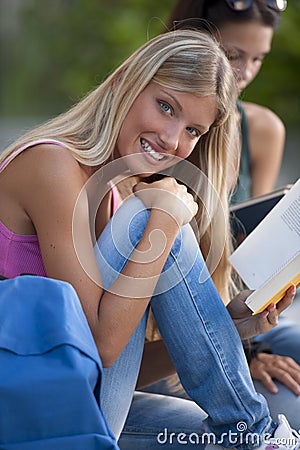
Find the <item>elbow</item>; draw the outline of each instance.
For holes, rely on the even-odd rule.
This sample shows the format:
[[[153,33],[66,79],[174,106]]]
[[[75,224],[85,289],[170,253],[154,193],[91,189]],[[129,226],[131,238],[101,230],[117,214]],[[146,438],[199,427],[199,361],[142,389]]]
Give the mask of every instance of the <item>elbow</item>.
[[[107,357],[109,358],[104,357],[104,359],[100,354],[100,358],[102,363],[103,368],[108,368],[112,366],[116,362],[117,358],[111,358]]]
[[[92,332],[94,340],[103,368],[108,368],[115,364],[115,363],[126,346],[129,340],[130,336],[128,338],[121,335],[110,327],[106,328],[102,326],[94,327]]]
[[[112,349],[109,349],[107,346],[105,350],[101,344],[101,348],[100,346],[97,346],[99,355],[100,357],[103,368],[108,368],[112,366],[117,360],[121,352],[121,351],[118,352]]]

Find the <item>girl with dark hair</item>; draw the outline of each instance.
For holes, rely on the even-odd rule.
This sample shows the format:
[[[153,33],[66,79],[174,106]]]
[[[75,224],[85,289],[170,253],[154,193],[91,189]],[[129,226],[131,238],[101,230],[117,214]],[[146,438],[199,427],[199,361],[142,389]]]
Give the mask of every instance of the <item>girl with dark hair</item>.
[[[280,15],[287,5],[286,0],[178,0],[168,21],[168,29],[188,28],[208,30],[216,35],[229,59],[235,73],[240,93],[251,83],[258,74],[262,66],[264,58],[270,51],[274,32],[280,23]],[[231,202],[238,202],[253,196],[265,194],[273,189],[279,172],[285,141],[285,128],[280,118],[268,108],[248,102],[238,102],[241,118],[242,142],[242,153],[240,162],[238,183]]]

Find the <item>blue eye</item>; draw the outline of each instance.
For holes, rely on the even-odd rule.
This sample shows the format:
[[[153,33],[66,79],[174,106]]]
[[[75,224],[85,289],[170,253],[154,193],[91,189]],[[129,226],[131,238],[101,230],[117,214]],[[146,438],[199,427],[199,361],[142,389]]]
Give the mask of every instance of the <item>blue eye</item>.
[[[192,127],[187,127],[187,131],[194,137],[198,137],[200,136],[200,132],[196,129]]]
[[[162,101],[160,101],[158,102],[160,107],[164,112],[171,113],[172,111],[171,107],[166,103]]]

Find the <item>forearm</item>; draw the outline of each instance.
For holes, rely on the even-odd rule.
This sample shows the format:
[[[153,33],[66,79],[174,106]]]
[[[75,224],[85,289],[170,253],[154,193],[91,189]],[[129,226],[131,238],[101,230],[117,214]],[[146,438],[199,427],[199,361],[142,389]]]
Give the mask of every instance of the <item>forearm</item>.
[[[137,386],[139,388],[141,388],[157,381],[168,376],[173,375],[176,371],[164,342],[161,340],[156,341],[145,343],[141,367],[138,379]]]
[[[175,221],[167,214],[161,211],[153,210],[150,215],[142,237],[127,262],[123,270],[116,280],[103,295],[100,302],[98,318],[93,327],[95,340],[104,365],[111,365],[122,351],[141,319],[149,303],[161,272],[167,259],[178,231],[178,227]]]

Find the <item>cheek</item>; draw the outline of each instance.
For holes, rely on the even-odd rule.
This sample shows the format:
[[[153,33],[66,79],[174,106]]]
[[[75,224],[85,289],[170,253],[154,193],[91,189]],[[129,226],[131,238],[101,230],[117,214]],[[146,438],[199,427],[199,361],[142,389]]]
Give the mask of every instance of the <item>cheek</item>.
[[[262,63],[260,62],[256,64],[254,68],[254,72],[255,76],[259,73],[262,67]]]
[[[154,127],[156,122],[155,115],[150,109],[144,108],[141,112],[141,109],[138,114],[131,115],[130,118],[130,122],[128,122],[128,126],[129,125],[127,129],[131,129],[132,133],[139,134],[144,132],[151,131]]]
[[[190,155],[193,151],[197,143],[185,141],[180,144],[180,149],[177,153],[177,156],[183,159],[185,159],[190,156]]]
[[[137,134],[139,127],[140,129],[141,116],[136,115],[134,110],[131,110],[127,115],[121,127],[118,139],[119,143],[123,142],[121,143],[127,142],[133,139],[133,137]]]
[[[256,77],[260,71],[261,67],[261,64],[256,64],[252,67],[251,74],[251,75],[248,80],[248,84],[250,84]]]

